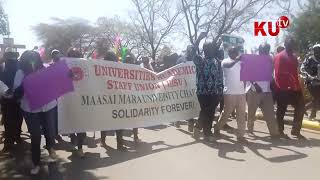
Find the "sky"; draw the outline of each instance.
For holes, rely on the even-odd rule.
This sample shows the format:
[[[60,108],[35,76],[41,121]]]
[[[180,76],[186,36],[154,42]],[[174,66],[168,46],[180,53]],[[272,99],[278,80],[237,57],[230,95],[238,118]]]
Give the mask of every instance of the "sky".
[[[39,23],[50,23],[50,19],[53,17],[62,18],[78,17],[86,19],[94,23],[98,18],[103,16],[112,17],[116,15],[123,19],[129,19],[129,12],[133,7],[131,0],[2,0],[5,13],[7,13],[9,17],[11,35],[15,40],[15,44],[23,44],[27,46],[27,49],[31,49],[35,46],[40,46],[41,42],[36,38],[35,34],[31,28]],[[249,50],[254,47],[255,47],[261,43],[266,41],[273,45],[275,41],[275,37],[254,37],[253,34],[253,23],[248,32],[244,32],[240,34],[245,40],[245,49]],[[184,49],[185,49],[188,43],[186,38],[181,37],[181,38],[173,40],[175,45],[175,49],[179,52]]]

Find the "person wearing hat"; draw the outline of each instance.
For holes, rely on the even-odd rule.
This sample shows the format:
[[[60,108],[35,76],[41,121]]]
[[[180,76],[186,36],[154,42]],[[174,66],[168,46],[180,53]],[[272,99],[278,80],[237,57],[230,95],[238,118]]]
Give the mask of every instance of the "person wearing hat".
[[[1,108],[3,119],[4,126],[5,130],[4,135],[5,138],[3,151],[10,151],[15,142],[18,144],[22,141],[20,136],[21,134],[21,128],[23,119],[23,115],[20,107],[20,103],[13,97],[10,97],[1,99]],[[4,57],[4,70],[1,77],[1,81],[11,90],[13,89],[15,75],[18,70],[19,64],[18,58],[20,53],[9,47],[5,50]]]
[[[320,105],[320,71],[320,44],[317,44],[313,46],[313,53],[312,55],[307,57],[303,63],[301,67],[301,73],[306,77],[306,81],[305,82],[310,93],[313,99],[312,102],[312,108],[311,113],[309,117],[310,121],[316,118],[316,112]]]
[[[55,130],[54,134],[55,140],[59,141],[57,142],[62,142],[63,140],[61,136],[59,135],[58,130],[58,112],[57,108],[58,110],[57,106],[54,110],[55,112],[55,124],[54,128]],[[59,50],[55,49],[53,50],[52,50],[50,55],[51,55],[52,60],[51,60],[50,64],[48,64],[49,66],[60,61],[60,58],[63,56]]]

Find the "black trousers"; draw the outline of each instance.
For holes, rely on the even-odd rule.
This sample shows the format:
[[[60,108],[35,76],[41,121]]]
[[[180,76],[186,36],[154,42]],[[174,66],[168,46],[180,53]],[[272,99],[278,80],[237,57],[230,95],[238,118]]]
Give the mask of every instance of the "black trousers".
[[[4,143],[7,145],[12,144],[20,139],[22,122],[23,122],[23,113],[21,109],[20,108],[20,104],[12,100],[5,100],[3,104],[2,102],[1,109],[3,118],[4,128],[5,130],[4,135],[5,139]]]
[[[310,118],[314,118],[316,117],[316,113],[320,106],[320,85],[314,86],[308,85],[307,87],[313,99],[311,103],[312,103],[311,106],[312,107],[311,112]]]
[[[209,136],[212,134],[211,127],[212,129],[212,124],[214,117],[216,108],[219,103],[220,99],[220,96],[216,95],[197,95],[201,110],[200,111],[199,119],[198,121],[197,128],[202,129],[203,129],[204,136]]]
[[[54,138],[57,138],[58,136],[58,107],[55,107],[53,110],[55,115],[54,120],[54,130],[55,128],[54,133]]]
[[[300,132],[302,126],[302,122],[304,114],[304,100],[302,92],[290,91],[281,91],[276,93],[277,109],[276,113],[276,117],[279,125],[279,130],[281,134],[284,130],[284,118],[286,110],[288,105],[292,105],[294,108],[294,115],[292,131],[295,132]]]
[[[49,151],[53,147],[55,142],[54,139],[54,109],[51,109],[50,111],[44,112],[33,113],[25,112],[24,115],[31,138],[31,143],[32,161],[34,165],[39,165],[40,161],[41,151],[40,144],[41,146],[41,130],[43,130],[46,141],[46,147]]]
[[[220,114],[221,114],[224,108],[224,96],[222,95],[220,95],[219,106],[219,110]]]
[[[117,144],[118,146],[122,146],[123,144],[123,131],[121,130],[116,130],[115,133],[116,131],[116,136]],[[101,131],[101,141],[105,142],[103,141],[105,141],[107,135],[107,131]]]
[[[70,134],[71,139],[74,139],[77,143],[77,145],[78,149],[82,149],[84,142],[84,141],[86,138],[86,133],[84,132],[82,133],[78,133]]]

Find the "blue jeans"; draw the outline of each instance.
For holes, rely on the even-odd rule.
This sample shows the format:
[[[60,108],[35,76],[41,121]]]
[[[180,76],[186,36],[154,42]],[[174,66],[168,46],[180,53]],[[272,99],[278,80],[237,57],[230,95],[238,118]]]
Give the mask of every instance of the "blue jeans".
[[[46,112],[33,113],[25,112],[24,111],[24,115],[27,125],[29,133],[30,131],[31,139],[31,143],[32,161],[34,165],[39,165],[40,161],[40,157],[41,153],[40,149],[41,143],[41,127],[43,131],[46,141],[46,147],[48,150],[52,148],[53,148],[55,141],[54,143],[55,125],[55,108],[54,108]]]

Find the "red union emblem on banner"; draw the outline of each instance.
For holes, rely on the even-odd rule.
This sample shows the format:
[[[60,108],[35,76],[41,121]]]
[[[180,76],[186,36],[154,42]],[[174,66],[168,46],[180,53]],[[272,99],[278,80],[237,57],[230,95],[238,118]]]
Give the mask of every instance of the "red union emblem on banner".
[[[73,80],[75,81],[79,81],[83,79],[84,77],[84,73],[82,69],[83,68],[77,67],[73,67],[71,70],[71,71],[73,75]]]

